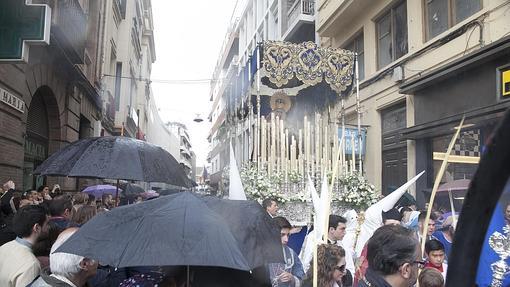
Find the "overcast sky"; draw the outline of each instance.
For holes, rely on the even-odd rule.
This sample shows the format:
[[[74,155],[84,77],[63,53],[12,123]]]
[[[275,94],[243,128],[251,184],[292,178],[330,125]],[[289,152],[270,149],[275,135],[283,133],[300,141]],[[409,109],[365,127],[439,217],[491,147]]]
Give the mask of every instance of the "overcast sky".
[[[151,77],[153,81],[152,86],[158,108],[163,121],[178,121],[184,123],[188,128],[190,135],[193,149],[197,156],[197,166],[203,166],[206,162],[208,147],[207,136],[210,126],[207,117],[212,103],[209,100],[210,84],[172,84],[158,83],[157,80],[183,80],[210,79],[212,74],[237,0],[201,0],[185,1],[152,0],[155,35],[156,53],[156,61],[153,67]],[[205,121],[196,124],[193,120],[198,112]]]

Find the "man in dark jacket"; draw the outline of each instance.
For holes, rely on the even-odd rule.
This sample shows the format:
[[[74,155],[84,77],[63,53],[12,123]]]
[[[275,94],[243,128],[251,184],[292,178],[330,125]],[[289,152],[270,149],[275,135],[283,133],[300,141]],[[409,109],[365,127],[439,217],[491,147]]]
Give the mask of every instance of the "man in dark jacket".
[[[421,254],[419,244],[412,231],[399,225],[385,225],[376,230],[373,235],[368,241],[367,248],[368,268],[365,277],[361,279],[358,286],[363,287],[407,287],[414,286],[417,280],[418,270],[424,263],[421,258]]]

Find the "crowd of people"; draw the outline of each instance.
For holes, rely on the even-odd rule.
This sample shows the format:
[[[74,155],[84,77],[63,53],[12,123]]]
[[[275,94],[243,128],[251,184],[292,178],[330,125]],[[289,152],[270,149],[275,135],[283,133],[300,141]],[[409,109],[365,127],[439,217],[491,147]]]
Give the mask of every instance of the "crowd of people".
[[[455,229],[455,223],[451,215],[443,220],[444,214],[431,213],[429,224],[425,227],[426,211],[416,211],[414,205],[399,206],[380,213],[382,225],[375,230],[368,240],[358,247],[357,216],[351,210],[343,215],[330,214],[326,242],[317,246],[317,269],[314,273],[313,254],[315,236],[313,227],[308,230],[302,244],[289,244],[295,233],[300,231],[301,227],[292,226],[289,221],[278,214],[278,202],[272,199],[263,200],[262,205],[280,231],[284,261],[268,264],[248,273],[229,271],[218,269],[211,273],[210,269],[195,269],[193,286],[259,286],[288,287],[313,286],[313,277],[315,273],[320,287],[379,286],[414,286],[418,280],[419,286],[432,287],[444,286],[448,258]],[[70,287],[95,286],[184,286],[185,270],[173,269],[170,277],[167,269],[164,273],[162,267],[136,267],[119,269],[101,265],[95,259],[55,251],[84,224],[99,213],[106,212],[118,205],[108,193],[98,199],[88,193],[78,192],[71,195],[62,193],[59,186],[44,186],[23,193],[16,191],[14,183],[10,181],[3,185],[0,206],[0,286],[63,286]],[[423,257],[419,242],[426,240]],[[236,278],[235,282],[225,283],[226,278]],[[421,233],[425,228],[428,233],[424,239]]]
[[[411,201],[403,206],[397,205],[393,208],[381,212],[380,217],[382,223],[365,242],[357,238],[359,234],[356,212],[349,210],[343,216],[330,214],[326,243],[318,246],[318,286],[325,287],[348,287],[353,286],[366,287],[371,286],[386,287],[415,286],[419,281],[419,286],[432,287],[440,287],[444,286],[446,278],[448,256],[452,245],[455,229],[454,215],[445,214],[434,210],[430,215],[427,226],[425,226],[427,211],[417,211],[415,202]],[[312,286],[313,262],[313,242],[315,238],[313,227],[308,231],[301,247],[297,247],[293,254],[300,253],[297,259],[293,257],[293,265],[299,268],[286,268],[290,274],[285,273],[275,280],[280,283],[272,286]],[[278,202],[273,199],[263,200],[263,206],[271,217],[278,222],[284,221],[288,223],[285,218],[278,217]],[[287,245],[290,230],[299,230],[289,224],[282,225],[282,244]],[[421,251],[421,243],[425,239],[425,250]],[[426,229],[426,238],[421,234]],[[356,248],[360,241],[362,245]]]

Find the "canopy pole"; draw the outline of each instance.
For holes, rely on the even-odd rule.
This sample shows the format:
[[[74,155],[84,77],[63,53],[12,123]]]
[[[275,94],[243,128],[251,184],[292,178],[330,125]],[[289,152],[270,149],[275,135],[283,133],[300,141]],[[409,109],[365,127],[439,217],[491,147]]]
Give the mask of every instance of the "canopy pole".
[[[117,207],[119,204],[118,198],[119,196],[119,184],[120,180],[118,179],[117,178],[116,189],[115,203],[114,207],[115,206]]]
[[[342,159],[345,161],[346,152],[345,147],[346,147],[345,134],[345,102],[344,97],[341,97],[341,117],[342,135],[342,139],[344,139],[342,145]],[[346,170],[342,172],[344,173],[348,171]]]
[[[260,50],[261,46],[260,43],[257,49],[257,58],[256,62],[257,66],[257,82],[256,86],[257,92],[257,120],[256,143],[257,165],[257,174],[259,174],[262,167],[260,158],[258,158],[261,153],[260,141],[261,133],[260,129],[261,125],[261,117],[260,112],[261,108],[260,91],[261,80],[260,73]]]
[[[361,124],[361,108],[360,104],[359,85],[359,62],[358,53],[355,53],[355,71],[356,93],[356,100],[357,118],[358,140],[358,144],[359,166],[359,172],[361,176],[363,174],[362,163],[362,145]]]

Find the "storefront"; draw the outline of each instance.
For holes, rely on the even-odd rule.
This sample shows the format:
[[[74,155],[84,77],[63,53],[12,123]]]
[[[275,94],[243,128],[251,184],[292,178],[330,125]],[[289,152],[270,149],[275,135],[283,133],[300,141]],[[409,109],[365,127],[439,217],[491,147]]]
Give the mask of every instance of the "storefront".
[[[415,125],[404,130],[402,134],[405,139],[414,140],[416,145],[416,173],[426,170],[426,180],[417,182],[417,198],[419,202],[423,203],[433,185],[434,181],[451,138],[460,122],[465,115],[464,127],[455,145],[451,154],[455,156],[453,161],[449,165],[440,183],[447,183],[452,181],[472,178],[477,168],[477,161],[483,152],[486,145],[490,140],[492,132],[505,112],[510,106],[510,93],[506,93],[510,84],[505,83],[510,65],[510,37],[506,37],[483,48],[442,67],[415,80],[407,82],[400,87],[400,93],[414,95]],[[457,196],[456,205],[462,205],[462,196]]]
[[[33,171],[50,155],[64,146],[81,138],[94,135],[92,124],[98,120],[100,115],[100,99],[96,89],[87,82],[70,63],[66,63],[61,52],[57,47],[51,46],[33,47],[30,51],[32,61],[16,65],[4,63],[0,64],[0,126],[1,130],[0,139],[0,183],[12,179],[15,183],[18,190],[24,190],[36,188],[41,185],[59,183],[64,190],[75,190],[77,185],[75,179],[63,178],[46,178],[33,175]]]

